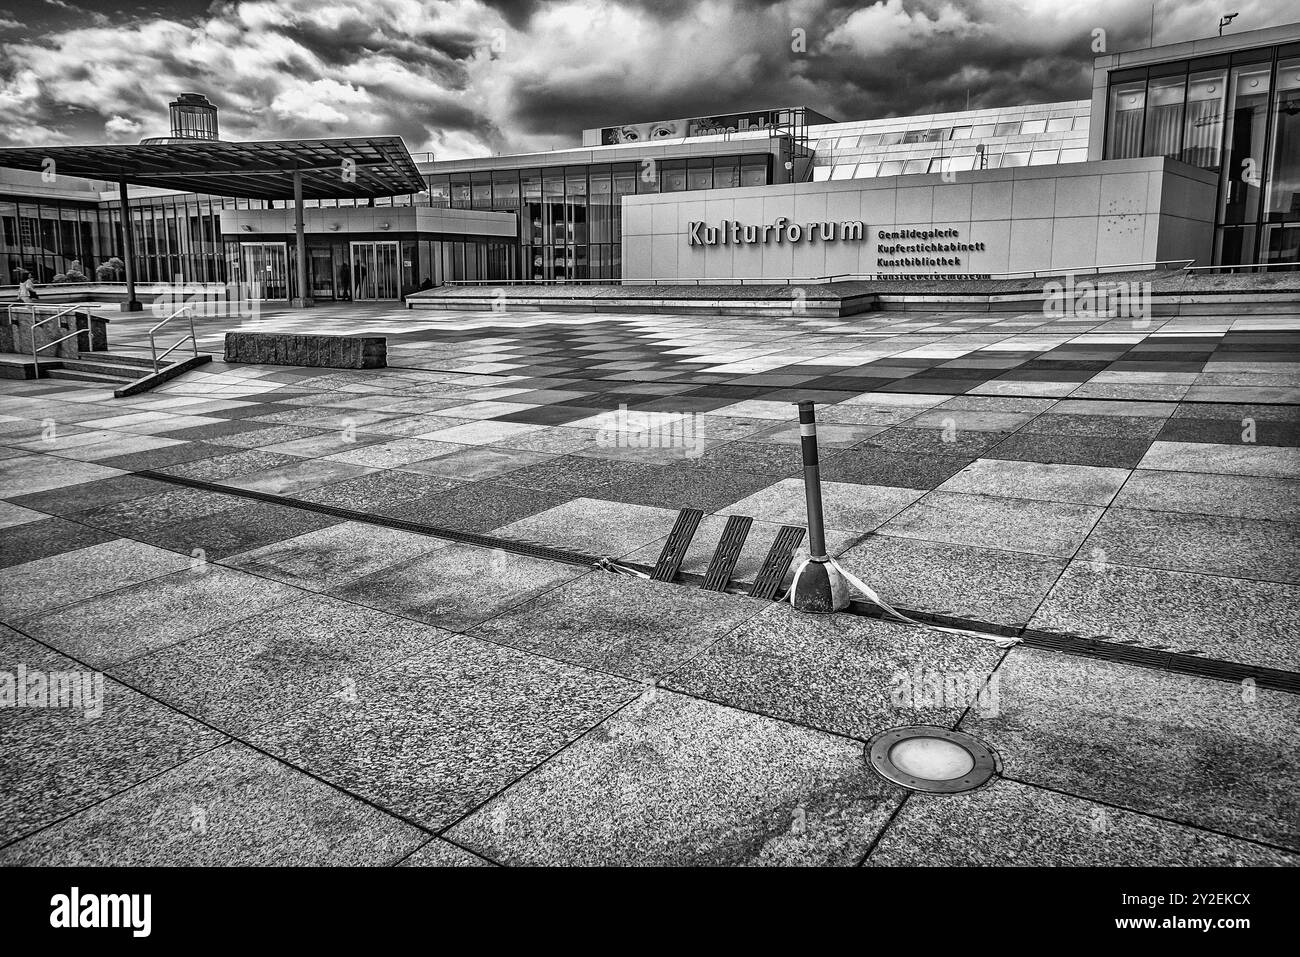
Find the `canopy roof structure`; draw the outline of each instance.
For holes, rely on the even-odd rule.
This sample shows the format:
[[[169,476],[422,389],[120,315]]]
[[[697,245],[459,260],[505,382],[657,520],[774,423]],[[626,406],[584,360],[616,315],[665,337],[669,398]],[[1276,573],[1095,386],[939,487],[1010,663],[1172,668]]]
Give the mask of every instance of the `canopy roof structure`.
[[[52,167],[59,174],[199,193],[260,199],[293,199],[295,173],[300,174],[304,199],[362,198],[420,192],[426,185],[400,136],[381,136],[296,140],[232,142],[216,140],[198,140],[160,144],[67,146],[0,149],[0,166],[40,172]]]

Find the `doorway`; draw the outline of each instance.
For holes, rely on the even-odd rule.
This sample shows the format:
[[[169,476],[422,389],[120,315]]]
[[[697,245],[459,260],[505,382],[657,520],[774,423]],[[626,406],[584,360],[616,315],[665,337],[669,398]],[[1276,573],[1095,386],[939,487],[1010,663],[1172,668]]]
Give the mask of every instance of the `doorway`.
[[[351,242],[351,251],[353,299],[359,301],[394,300],[400,298],[399,244],[395,242],[376,241],[372,242]]]
[[[250,296],[255,299],[276,300],[288,300],[288,288],[287,249],[284,243],[240,243],[241,264],[244,281],[251,285]]]

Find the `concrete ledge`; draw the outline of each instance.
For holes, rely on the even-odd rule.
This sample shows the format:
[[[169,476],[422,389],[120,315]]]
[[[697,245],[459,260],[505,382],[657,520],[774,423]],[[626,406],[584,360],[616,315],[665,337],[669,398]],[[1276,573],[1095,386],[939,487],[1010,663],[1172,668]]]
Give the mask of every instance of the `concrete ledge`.
[[[386,338],[381,336],[343,336],[248,332],[227,332],[225,339],[225,361],[229,363],[263,364],[355,369],[386,368]]]
[[[198,366],[208,363],[212,360],[212,356],[205,354],[191,357],[181,361],[173,363],[115,390],[114,397],[119,398],[130,396],[150,390],[156,386]]]

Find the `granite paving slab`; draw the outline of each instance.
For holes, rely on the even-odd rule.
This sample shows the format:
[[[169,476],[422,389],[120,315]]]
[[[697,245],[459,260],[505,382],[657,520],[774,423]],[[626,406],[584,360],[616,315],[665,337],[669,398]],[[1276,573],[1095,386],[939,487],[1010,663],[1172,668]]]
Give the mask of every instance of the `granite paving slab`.
[[[909,488],[855,484],[835,481],[824,481],[822,485],[823,513],[827,528],[862,533],[874,530],[922,497],[923,492]],[[745,515],[769,523],[807,526],[807,509],[803,479],[785,479],[720,510],[721,514]]]
[[[221,512],[239,503],[237,499],[220,493],[156,483],[163,491],[159,494],[144,496],[106,505],[94,507],[66,515],[68,520],[113,532],[117,534],[141,537],[150,530],[174,523],[201,519]]]
[[[470,634],[539,654],[640,680],[665,674],[704,650],[708,645],[766,607],[762,602],[737,596],[602,572],[594,572],[559,587],[472,628]]]
[[[374,676],[357,681],[354,696],[321,699],[284,722],[260,727],[250,734],[251,742],[327,781],[430,828],[444,828],[593,727],[637,695],[640,685],[457,635]],[[386,741],[386,747],[376,748],[377,738]]]
[[[96,458],[96,464],[131,471],[183,468],[192,464],[197,468],[202,467],[194,463],[201,463],[230,453],[230,449],[221,445],[203,442],[185,442]]]
[[[109,679],[100,680],[77,663],[7,628],[0,627],[0,670],[15,675],[21,665],[30,679],[35,673],[77,675],[89,696],[80,698],[81,707],[0,707],[0,781],[0,844],[7,843],[129,787],[224,741],[220,734]]]
[[[1149,509],[1300,523],[1300,482],[1296,479],[1155,470],[1136,470],[1112,503],[1116,507]]]
[[[425,832],[237,742],[229,742],[0,852],[0,864],[11,866],[205,866],[228,867],[275,866],[378,866],[394,864],[427,838]]]
[[[995,548],[1061,558],[1073,555],[1104,510],[1099,507],[971,494],[934,491],[885,523],[880,530],[887,535],[987,548]]]
[[[1292,786],[1300,769],[1300,757],[1291,745],[1300,716],[1300,700],[1293,695],[1214,680],[1133,667],[1125,664],[1016,647],[998,671],[999,709],[993,714],[971,713],[961,728],[983,739],[999,751],[1008,778],[1290,849],[1300,848],[1300,797]]]
[[[52,456],[36,454],[0,460],[0,488],[5,499],[10,500],[26,495],[89,482],[121,476],[121,470],[92,463],[85,463]]]
[[[15,504],[26,508],[57,515],[62,515],[95,506],[113,504],[169,491],[172,487],[162,482],[131,475],[121,475],[113,478],[65,486],[11,499]]]
[[[447,631],[326,596],[308,596],[145,655],[114,669],[114,675],[122,681],[231,734],[239,734],[302,709],[318,697],[352,695],[357,681],[450,637]]]
[[[262,577],[314,591],[323,591],[391,566],[402,564],[445,544],[437,538],[358,522],[344,522],[228,557],[226,564]]]
[[[939,492],[970,493],[1033,500],[1103,506],[1109,504],[1130,474],[1127,469],[1113,469],[1071,465],[1061,465],[1000,459],[978,459],[938,487]]]
[[[187,556],[125,539],[115,540],[62,553],[0,570],[0,594],[4,594],[4,617],[9,620],[64,605],[80,599],[107,592],[176,571],[191,564]]]
[[[484,481],[466,484],[451,490],[431,494],[383,510],[383,514],[435,526],[470,532],[487,532],[568,501],[570,496],[508,485],[501,482]]]
[[[447,832],[452,840],[505,864],[543,866],[853,865],[859,862],[901,798],[899,790],[864,771],[861,745],[806,728],[667,692],[650,692]]]
[[[844,614],[810,617],[780,603],[770,605],[663,680],[668,687],[734,707],[864,740],[882,729],[907,724],[929,724],[953,727],[969,705],[980,708],[997,704],[984,696],[984,683],[1004,654],[994,643]]]
[[[1291,479],[1300,474],[1300,449],[1237,445],[1156,441],[1141,460],[1139,468],[1177,471],[1260,476]]]
[[[40,520],[47,517],[46,513],[6,502],[0,500],[0,530]]]
[[[291,459],[289,464],[241,475],[234,476],[220,480],[220,484],[249,490],[293,497],[328,484],[357,478],[374,473],[375,469],[357,465],[319,460],[309,460]]]
[[[503,551],[456,543],[449,543],[414,559],[336,588],[330,593],[343,599],[455,631],[464,630],[587,572],[583,568]]]
[[[302,458],[314,458],[354,450],[360,446],[379,444],[387,440],[384,435],[374,435],[355,430],[341,430],[321,431],[317,429],[311,429],[312,434],[303,437],[287,438],[269,445],[261,446],[263,451]]]
[[[456,450],[459,446],[450,446],[445,442],[428,441],[418,438],[403,438],[378,444],[358,447],[324,457],[321,461],[346,463],[374,468],[394,468],[413,462],[434,458]]]
[[[384,470],[359,477],[330,483],[297,493],[293,498],[363,512],[370,512],[407,502],[428,494],[453,488],[459,483],[404,471]]]
[[[419,473],[455,482],[463,482],[497,478],[515,470],[549,461],[554,457],[547,454],[486,446],[465,447],[457,446],[446,454],[399,467],[405,470],[417,465]]]
[[[1297,866],[1300,857],[1260,845],[1012,781],[996,779],[991,784],[954,800],[944,795],[912,794],[866,861],[868,866],[988,867],[1174,867]]]
[[[1155,439],[1169,420],[1160,416],[1075,413],[1060,413],[1053,409],[1050,414],[1039,415],[1020,428],[1021,433],[1118,439],[1125,440]]]
[[[1247,419],[1243,421],[1181,417],[1167,420],[1158,436],[1161,441],[1180,442],[1197,442],[1230,445],[1240,443],[1264,446],[1282,446],[1294,448],[1300,445],[1300,425],[1288,422]]]
[[[164,468],[158,470],[171,475],[209,482],[219,482],[238,477],[256,474],[299,463],[294,457],[258,449],[227,453]]]
[[[913,428],[910,422],[906,427],[889,428],[866,440],[858,449],[882,449],[898,453],[970,457],[977,456],[998,444],[1011,433],[1006,432],[979,430],[958,431],[939,428]]]
[[[276,605],[297,599],[302,593],[283,585],[210,564],[195,564],[191,570],[177,572],[28,618],[17,624],[24,632],[96,667],[106,667],[252,615]]]
[[[204,517],[152,528],[138,536],[152,544],[184,553],[203,560],[217,560],[338,524],[340,519],[303,509],[232,498],[228,509]]]
[[[1029,624],[1038,629],[1078,633],[1086,637],[1104,636],[1177,651],[1193,651],[1209,657],[1287,670],[1300,670],[1300,633],[1295,624],[1300,614],[1300,588],[1288,585],[1076,560],[1067,568]]]
[[[930,612],[987,623],[1014,626],[1025,625],[1067,565],[1066,560],[1012,551],[872,534],[840,555],[842,565],[896,607]]]
[[[1300,583],[1300,524],[1113,507],[1100,519],[1090,534],[1084,549],[1093,561],[1279,582]]]
[[[51,517],[0,529],[0,568],[8,568],[51,556],[111,541],[119,537],[112,532],[55,517]]]
[[[492,863],[483,858],[441,838],[434,838],[409,856],[397,866],[404,867],[491,867]]]
[[[689,507],[711,512],[723,509],[772,485],[773,475],[719,469],[667,467],[642,468],[627,480],[612,487],[593,493],[598,497],[674,511]]]
[[[620,557],[648,543],[660,540],[671,531],[677,515],[675,510],[588,498],[578,498],[495,529],[494,534],[503,538],[542,543],[600,557]]]

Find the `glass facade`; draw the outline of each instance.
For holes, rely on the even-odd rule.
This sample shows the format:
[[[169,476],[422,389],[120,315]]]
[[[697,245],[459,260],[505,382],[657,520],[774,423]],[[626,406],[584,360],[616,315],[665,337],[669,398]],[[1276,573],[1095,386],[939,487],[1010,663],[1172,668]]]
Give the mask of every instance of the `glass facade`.
[[[1294,43],[1112,72],[1109,76],[1104,155],[1107,160],[1164,155],[1219,174],[1214,262],[1221,265],[1300,262],[1300,44]]]
[[[430,205],[442,207],[516,212],[519,222],[517,270],[502,274],[502,279],[615,281],[621,278],[621,198],[627,195],[761,185],[771,183],[771,155],[764,153],[676,159],[433,174],[428,176]]]

